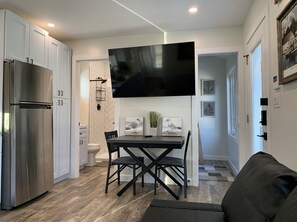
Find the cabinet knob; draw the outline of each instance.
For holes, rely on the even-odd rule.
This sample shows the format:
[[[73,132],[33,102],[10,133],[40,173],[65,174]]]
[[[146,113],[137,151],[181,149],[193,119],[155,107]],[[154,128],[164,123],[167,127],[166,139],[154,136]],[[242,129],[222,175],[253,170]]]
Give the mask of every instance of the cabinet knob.
[[[29,62],[29,57],[26,57],[26,60],[28,64]]]

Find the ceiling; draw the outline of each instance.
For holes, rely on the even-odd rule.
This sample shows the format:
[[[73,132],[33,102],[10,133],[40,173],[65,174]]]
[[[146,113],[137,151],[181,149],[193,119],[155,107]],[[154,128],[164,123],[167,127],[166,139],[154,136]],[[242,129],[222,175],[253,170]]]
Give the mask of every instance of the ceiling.
[[[223,27],[238,26],[242,25],[254,0],[0,0],[0,8],[4,8],[8,9],[36,25],[48,31],[55,38],[61,41],[90,38],[95,38],[156,33],[164,31],[168,32],[192,30]],[[198,6],[198,12],[193,15],[188,14],[188,9],[192,6]],[[50,22],[54,23],[56,28],[50,28],[46,25]]]

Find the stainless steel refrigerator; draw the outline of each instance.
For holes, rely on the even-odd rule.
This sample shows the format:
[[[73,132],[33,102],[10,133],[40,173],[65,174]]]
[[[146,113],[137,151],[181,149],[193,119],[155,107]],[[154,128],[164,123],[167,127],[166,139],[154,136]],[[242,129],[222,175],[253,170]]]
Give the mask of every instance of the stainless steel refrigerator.
[[[3,85],[4,89],[3,96],[3,139],[2,180],[2,192],[1,205],[2,209],[8,210],[26,202],[48,191],[53,185],[53,144],[52,83],[52,71],[48,69],[31,64],[17,61],[11,62],[4,62],[4,74]]]

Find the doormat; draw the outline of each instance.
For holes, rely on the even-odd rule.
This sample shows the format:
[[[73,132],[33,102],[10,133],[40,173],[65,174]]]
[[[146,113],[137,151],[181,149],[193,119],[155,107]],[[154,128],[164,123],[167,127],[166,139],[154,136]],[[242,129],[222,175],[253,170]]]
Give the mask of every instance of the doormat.
[[[221,165],[199,165],[199,180],[204,181],[215,181],[230,182],[234,181],[234,177],[231,171],[227,166]]]

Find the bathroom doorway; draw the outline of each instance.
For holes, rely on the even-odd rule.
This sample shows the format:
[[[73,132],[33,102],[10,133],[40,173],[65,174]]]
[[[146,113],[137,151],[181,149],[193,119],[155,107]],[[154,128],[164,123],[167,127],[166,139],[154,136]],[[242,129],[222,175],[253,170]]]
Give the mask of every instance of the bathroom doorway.
[[[96,155],[96,160],[104,160],[108,158],[108,152],[107,147],[105,141],[104,132],[114,130],[115,107],[115,103],[112,97],[112,92],[110,76],[109,65],[109,60],[101,60],[97,61],[83,61],[79,62],[80,84],[80,125],[87,125],[88,129],[88,144],[100,144],[100,151]],[[93,80],[99,80],[97,78],[107,80],[106,82],[98,81],[90,81]]]

